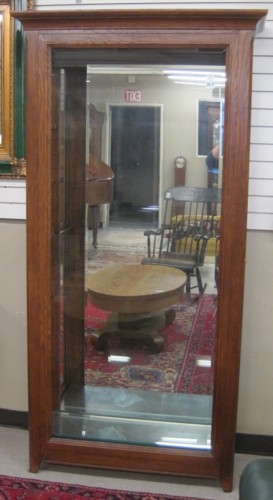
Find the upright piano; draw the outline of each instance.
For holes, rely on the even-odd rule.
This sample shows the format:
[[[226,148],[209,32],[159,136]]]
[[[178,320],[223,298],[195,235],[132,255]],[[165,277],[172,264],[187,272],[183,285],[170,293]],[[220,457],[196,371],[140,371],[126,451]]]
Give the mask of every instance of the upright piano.
[[[99,224],[100,205],[111,202],[113,198],[113,185],[114,173],[110,166],[95,156],[91,155],[87,168],[86,187],[86,202],[88,205],[88,227],[92,227],[93,237],[93,243],[94,248],[97,248],[97,235]]]

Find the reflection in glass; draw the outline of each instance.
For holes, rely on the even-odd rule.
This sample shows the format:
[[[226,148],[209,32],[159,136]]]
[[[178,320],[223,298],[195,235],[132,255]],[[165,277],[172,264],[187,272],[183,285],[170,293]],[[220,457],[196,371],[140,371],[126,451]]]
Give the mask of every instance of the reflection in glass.
[[[213,389],[220,224],[220,206],[213,197],[202,203],[189,203],[178,199],[172,206],[171,225],[166,227],[166,209],[175,181],[174,159],[181,156],[186,159],[185,187],[199,188],[199,193],[208,187],[208,171],[206,163],[210,143],[200,152],[200,126],[204,130],[199,103],[209,103],[218,110],[220,129],[213,123],[207,137],[220,142],[217,181],[213,186],[219,202],[222,174],[222,121],[221,112],[224,93],[225,54],[220,51],[203,65],[201,58],[189,65],[189,53],[166,51],[167,62],[157,63],[162,55],[155,51],[122,50],[118,53],[110,49],[101,51],[55,51],[52,71],[53,105],[52,165],[54,228],[52,247],[54,284],[53,341],[52,352],[55,369],[53,379],[53,435],[101,441],[169,447],[210,449]],[[189,273],[165,262],[159,266],[147,261],[147,234],[159,237],[160,250],[175,253],[182,243],[187,254],[202,246],[202,263]],[[204,285],[184,293],[188,279],[195,286],[197,267]],[[159,254],[156,242],[153,248]],[[75,63],[79,55],[80,65]]]

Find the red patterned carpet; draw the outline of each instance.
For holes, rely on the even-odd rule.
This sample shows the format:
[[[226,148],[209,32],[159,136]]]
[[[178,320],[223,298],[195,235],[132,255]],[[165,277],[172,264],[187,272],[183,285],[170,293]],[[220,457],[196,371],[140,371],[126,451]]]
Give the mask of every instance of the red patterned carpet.
[[[92,329],[98,329],[104,326],[107,317],[107,313],[88,305],[85,312],[86,324],[85,377],[85,384],[95,386],[105,386],[166,392],[180,392],[196,394],[211,394],[213,387],[213,358],[216,324],[216,307],[213,295],[205,295],[198,300],[188,305],[185,301],[176,307],[176,317],[173,323],[164,327],[164,346],[162,352],[155,354],[151,354],[142,347],[127,347],[125,352],[130,358],[130,363],[108,363],[108,352],[100,352],[92,345],[90,337]],[[197,362],[201,360],[206,361],[211,359],[212,367],[200,366]]]
[[[0,476],[0,500],[33,500],[37,499],[42,500],[68,500],[85,498],[89,498],[97,500],[203,500],[191,497],[163,495],[157,494],[105,489],[51,482],[45,481],[33,480],[4,476]]]

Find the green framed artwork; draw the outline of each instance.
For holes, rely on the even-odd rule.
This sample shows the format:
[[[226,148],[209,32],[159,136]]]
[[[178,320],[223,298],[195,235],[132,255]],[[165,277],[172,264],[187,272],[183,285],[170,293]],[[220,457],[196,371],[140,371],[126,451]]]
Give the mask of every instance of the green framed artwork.
[[[17,20],[15,21],[10,17],[10,12],[13,7],[17,9],[22,9],[21,0],[15,1],[14,4],[9,2],[0,5],[1,26],[0,31],[0,35],[1,53],[0,51],[2,73],[1,77],[2,85],[0,92],[0,177],[25,177],[26,173],[25,148],[25,101],[24,96],[25,90],[24,37],[21,25]]]

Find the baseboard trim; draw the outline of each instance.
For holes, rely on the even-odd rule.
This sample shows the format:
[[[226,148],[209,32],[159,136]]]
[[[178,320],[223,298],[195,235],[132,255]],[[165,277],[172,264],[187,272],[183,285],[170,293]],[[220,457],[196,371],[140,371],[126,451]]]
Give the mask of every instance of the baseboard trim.
[[[236,446],[235,444],[236,453],[240,453],[269,456],[273,456],[273,436],[236,433]],[[11,410],[4,409],[0,409],[0,425],[4,425],[18,427],[25,429],[28,429],[28,412]]]
[[[3,425],[17,427],[28,429],[28,412],[3,409],[0,408],[0,425]]]
[[[244,453],[249,454],[269,456],[273,456],[273,436],[236,433],[236,443],[235,448],[237,453]]]

